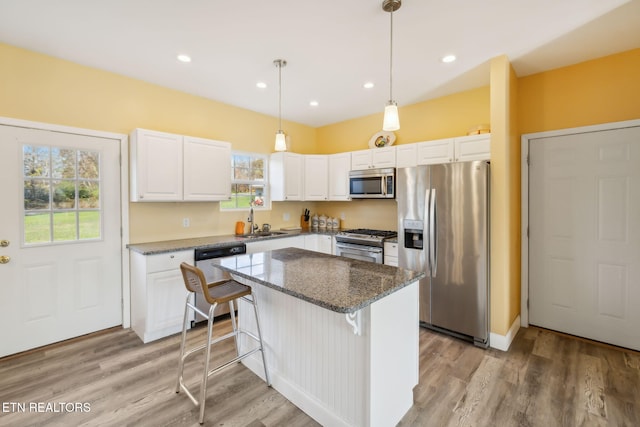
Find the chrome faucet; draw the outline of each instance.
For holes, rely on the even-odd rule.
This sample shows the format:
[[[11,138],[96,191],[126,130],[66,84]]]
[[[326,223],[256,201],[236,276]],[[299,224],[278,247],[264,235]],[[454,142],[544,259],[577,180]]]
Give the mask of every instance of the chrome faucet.
[[[253,206],[251,206],[249,216],[247,220],[249,224],[249,233],[253,235],[258,228],[258,225],[254,223],[254,215]]]

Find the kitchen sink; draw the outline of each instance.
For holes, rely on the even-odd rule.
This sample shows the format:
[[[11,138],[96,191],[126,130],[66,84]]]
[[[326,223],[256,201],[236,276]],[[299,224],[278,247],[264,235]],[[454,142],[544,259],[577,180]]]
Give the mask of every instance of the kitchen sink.
[[[245,234],[238,236],[240,237],[252,239],[251,238],[269,237],[276,236],[285,235],[289,233],[283,232],[272,231],[266,232],[259,231],[252,234]]]

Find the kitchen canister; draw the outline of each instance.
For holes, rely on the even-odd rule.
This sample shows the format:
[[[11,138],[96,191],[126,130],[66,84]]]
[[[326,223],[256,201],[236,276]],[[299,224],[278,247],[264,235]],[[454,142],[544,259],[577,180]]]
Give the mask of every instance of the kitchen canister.
[[[313,231],[317,231],[319,228],[319,219],[317,214],[314,214],[311,220],[311,226]]]
[[[325,215],[321,215],[319,218],[318,225],[318,229],[322,231],[326,230],[327,226],[327,218]]]
[[[332,229],[334,230],[338,230],[339,228],[339,219],[337,217],[333,217],[335,218],[332,218]]]

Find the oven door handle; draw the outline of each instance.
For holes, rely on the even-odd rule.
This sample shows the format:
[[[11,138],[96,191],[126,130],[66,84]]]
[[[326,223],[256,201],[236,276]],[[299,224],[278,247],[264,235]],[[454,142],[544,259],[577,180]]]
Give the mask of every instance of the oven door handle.
[[[355,244],[351,244],[347,243],[337,242],[336,244],[336,248],[347,249],[351,249],[356,250],[361,252],[376,253],[380,253],[384,250],[383,249],[379,247],[373,247]]]

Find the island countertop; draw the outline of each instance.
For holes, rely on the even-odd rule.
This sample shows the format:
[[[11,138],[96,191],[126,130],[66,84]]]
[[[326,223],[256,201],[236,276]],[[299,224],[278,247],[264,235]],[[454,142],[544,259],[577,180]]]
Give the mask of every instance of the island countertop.
[[[296,248],[285,248],[271,251],[220,258],[211,260],[212,264],[233,274],[338,313],[353,313],[394,292],[424,277],[424,272],[417,272],[386,265],[373,263]]]

